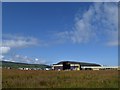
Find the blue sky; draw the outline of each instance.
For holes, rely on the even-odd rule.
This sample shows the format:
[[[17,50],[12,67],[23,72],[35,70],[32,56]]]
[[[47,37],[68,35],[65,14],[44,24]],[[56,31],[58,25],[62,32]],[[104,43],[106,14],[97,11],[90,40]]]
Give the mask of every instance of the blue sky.
[[[43,3],[39,2],[35,3],[31,3],[27,2],[28,3],[3,3],[3,8],[2,6],[3,12],[2,11],[3,17],[3,29],[2,33],[3,39],[3,45],[1,46],[2,50],[2,54],[1,58],[6,60],[13,61],[29,63],[42,63],[51,64],[56,63],[62,60],[67,60],[87,62],[91,62],[100,64],[105,65],[113,65],[113,66],[118,64],[118,36],[117,9],[117,3],[85,3],[81,2],[77,3]]]

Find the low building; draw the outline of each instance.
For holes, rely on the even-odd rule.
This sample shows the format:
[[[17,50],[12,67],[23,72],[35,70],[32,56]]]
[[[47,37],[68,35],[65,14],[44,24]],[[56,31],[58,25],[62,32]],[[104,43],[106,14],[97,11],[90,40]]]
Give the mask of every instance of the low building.
[[[97,70],[119,70],[119,67],[117,66],[101,66],[97,67],[93,66],[83,66],[82,69],[86,69]]]
[[[82,68],[83,66],[86,67],[85,66],[89,67],[88,66],[101,67],[101,65],[93,63],[77,62],[71,61],[62,61],[56,64],[53,64],[52,69],[55,70],[80,70],[85,69],[87,68]],[[92,68],[88,68],[87,69],[91,69]]]

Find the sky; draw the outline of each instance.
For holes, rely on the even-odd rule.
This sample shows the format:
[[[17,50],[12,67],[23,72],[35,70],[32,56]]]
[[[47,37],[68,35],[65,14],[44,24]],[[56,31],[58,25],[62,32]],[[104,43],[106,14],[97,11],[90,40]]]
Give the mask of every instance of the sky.
[[[95,63],[103,65],[109,65],[114,66],[118,65],[118,10],[117,3],[112,3],[108,2],[104,3],[100,2],[96,3],[90,2],[78,2],[74,3],[66,2],[68,3],[62,2],[63,3],[47,2],[35,2],[37,3],[31,2],[21,2],[17,3],[13,2],[9,3],[8,2],[4,2],[3,4],[2,2],[2,44],[0,44],[0,47],[2,51],[2,55],[0,55],[0,58],[3,60],[16,62],[40,64],[54,64],[64,60],[65,61],[73,61],[86,62]]]

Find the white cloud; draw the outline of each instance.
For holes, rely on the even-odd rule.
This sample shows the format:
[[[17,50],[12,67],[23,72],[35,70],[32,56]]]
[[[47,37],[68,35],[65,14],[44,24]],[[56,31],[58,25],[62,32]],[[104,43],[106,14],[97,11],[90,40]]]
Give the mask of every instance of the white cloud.
[[[27,37],[14,35],[8,34],[3,34],[3,39],[1,44],[0,42],[0,52],[3,54],[8,53],[12,48],[16,48],[27,47],[31,46],[39,44],[38,43],[38,39],[31,37],[29,37],[25,36]]]
[[[0,55],[0,60],[1,60],[5,57],[3,55]]]
[[[22,36],[18,36],[12,35],[8,34],[10,35],[3,35],[2,46],[7,46],[12,48],[25,47],[33,45],[37,45],[38,44],[38,40],[37,39],[32,37],[29,37],[25,36],[27,37]]]
[[[119,41],[110,41],[112,42],[108,42],[107,45],[109,46],[113,46],[120,45],[118,42]]]
[[[0,47],[0,54],[5,54],[9,52],[10,51],[10,47]]]
[[[72,32],[72,38],[73,42],[80,43],[87,42],[92,40],[96,37],[100,39],[100,38],[102,38],[100,37],[105,35],[106,38],[103,39],[109,40],[107,39],[111,40],[109,39],[110,37],[114,43],[114,41],[115,40],[116,42],[116,40],[117,34],[113,35],[113,32],[116,33],[118,32],[118,13],[117,9],[118,11],[117,4],[115,3],[95,3],[91,6],[90,6],[88,10],[79,17],[83,17],[82,18],[76,17],[77,19],[75,23],[75,28]],[[113,38],[115,39],[113,40],[113,39],[112,38]]]
[[[42,58],[31,58],[27,56],[19,55],[18,54],[13,56],[8,60],[11,61],[20,62],[24,63],[35,64],[46,64],[46,60]]]
[[[110,36],[107,43],[108,46],[115,46],[120,45],[120,43],[118,37],[118,31],[112,31],[108,33]]]
[[[35,61],[38,61],[40,59],[36,58],[35,57]]]
[[[39,40],[33,37],[21,36],[17,35],[19,36],[15,35],[7,34],[3,34],[3,39],[1,44],[0,42],[0,52],[2,53],[0,53],[2,56],[0,56],[0,59],[8,61],[10,61],[14,62],[12,61],[17,62],[27,63],[34,64],[45,64],[46,62],[44,59],[40,58],[35,58],[37,59],[31,58],[30,58],[27,56],[18,55],[18,54],[8,57],[3,57],[4,54],[7,54],[11,49],[16,48],[24,48],[37,45],[42,43],[40,42],[39,41]]]
[[[97,40],[97,41],[108,44],[109,43],[114,46],[115,45],[117,45],[116,41],[119,39],[117,39],[118,35],[118,8],[117,3],[113,2],[115,3],[106,2],[108,3],[103,3],[97,2],[99,3],[94,3],[91,5],[89,7],[86,11],[84,10],[83,10],[84,12],[77,13],[75,17],[75,21],[73,29],[69,31],[61,32],[59,33],[62,33],[60,37],[60,34],[59,37],[65,41],[64,39],[65,39],[69,40],[68,39],[74,43],[84,43],[89,42],[93,41],[92,42]]]

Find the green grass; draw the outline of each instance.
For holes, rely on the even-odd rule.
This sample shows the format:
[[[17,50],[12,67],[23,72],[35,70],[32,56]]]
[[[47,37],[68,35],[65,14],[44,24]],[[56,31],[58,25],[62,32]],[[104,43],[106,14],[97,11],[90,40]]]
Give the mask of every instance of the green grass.
[[[3,78],[2,84],[3,88],[118,88],[118,71],[111,70],[101,71],[89,71],[91,70],[83,71],[32,71],[34,70],[28,71],[15,70],[10,69],[12,70],[3,69],[3,75],[2,80]]]

